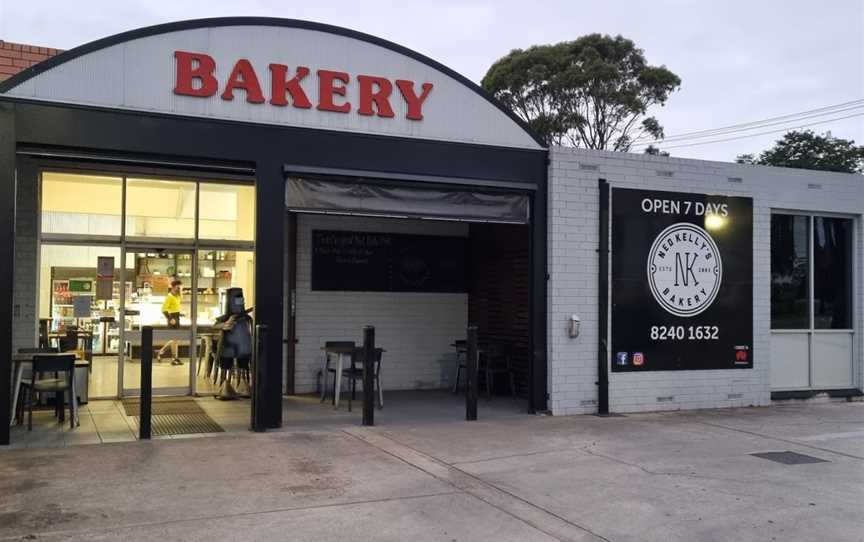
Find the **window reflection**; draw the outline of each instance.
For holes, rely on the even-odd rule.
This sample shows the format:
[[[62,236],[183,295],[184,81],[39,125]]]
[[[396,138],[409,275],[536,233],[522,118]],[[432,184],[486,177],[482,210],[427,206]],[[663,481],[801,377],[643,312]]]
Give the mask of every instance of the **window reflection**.
[[[121,230],[122,178],[81,174],[50,172],[44,172],[42,176],[41,205],[41,232],[46,233],[78,234],[85,235],[120,236]]]
[[[851,329],[852,315],[851,299],[852,289],[852,221],[848,219],[821,217],[815,217],[813,234],[814,258],[814,324],[816,329]]]
[[[255,190],[253,186],[247,185],[241,185],[202,183],[200,187],[199,204],[199,238],[206,239],[238,240],[249,241],[254,239]]]
[[[128,178],[126,189],[126,235],[134,237],[179,238],[194,238],[196,195],[196,183],[147,179],[138,179]]]
[[[806,329],[810,328],[809,317],[809,217],[803,216],[774,214],[772,218],[771,227],[771,324],[773,329]]]

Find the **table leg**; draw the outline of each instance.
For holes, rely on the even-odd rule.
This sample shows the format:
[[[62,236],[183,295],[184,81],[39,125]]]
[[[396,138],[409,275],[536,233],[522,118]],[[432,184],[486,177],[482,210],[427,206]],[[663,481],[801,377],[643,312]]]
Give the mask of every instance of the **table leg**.
[[[76,427],[80,425],[78,411],[77,392],[75,384],[75,372],[74,367],[72,372],[71,391],[70,406],[71,416],[72,420],[71,421],[72,427]]]
[[[12,361],[15,365],[13,384],[13,391],[11,409],[11,414],[10,425],[14,424],[16,409],[19,397],[20,389],[23,378],[23,363]]]
[[[337,367],[335,376],[336,380],[335,382],[334,401],[334,409],[338,409],[341,392],[342,371],[343,367],[343,354],[340,353],[338,356]]]
[[[320,402],[324,404],[326,397],[328,377],[329,359],[329,353],[325,352],[324,359],[322,363],[321,372],[321,381],[320,383],[321,387]]]

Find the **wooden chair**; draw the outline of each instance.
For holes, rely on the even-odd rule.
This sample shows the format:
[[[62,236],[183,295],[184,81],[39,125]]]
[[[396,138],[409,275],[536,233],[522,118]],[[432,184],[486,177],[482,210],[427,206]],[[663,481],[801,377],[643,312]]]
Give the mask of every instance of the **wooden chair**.
[[[70,416],[70,429],[76,426],[74,403],[77,400],[73,391],[73,386],[75,358],[75,354],[61,355],[43,355],[35,354],[33,360],[33,366],[30,387],[30,393],[28,397],[28,431],[32,429],[32,420],[33,406],[36,395],[42,393],[55,393],[56,409],[61,422],[65,420],[65,395],[69,394]],[[38,378],[45,373],[55,373],[55,378]],[[63,378],[56,377],[60,373],[65,373]]]

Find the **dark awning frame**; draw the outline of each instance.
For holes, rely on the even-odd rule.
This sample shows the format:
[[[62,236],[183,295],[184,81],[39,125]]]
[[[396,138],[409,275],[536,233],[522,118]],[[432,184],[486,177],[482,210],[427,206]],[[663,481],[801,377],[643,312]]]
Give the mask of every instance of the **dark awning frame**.
[[[436,185],[428,187],[416,186],[370,179],[332,179],[302,176],[286,173],[286,208],[293,212],[378,217],[423,219],[468,222],[528,224],[530,220],[530,196],[524,192],[481,190],[459,186]]]

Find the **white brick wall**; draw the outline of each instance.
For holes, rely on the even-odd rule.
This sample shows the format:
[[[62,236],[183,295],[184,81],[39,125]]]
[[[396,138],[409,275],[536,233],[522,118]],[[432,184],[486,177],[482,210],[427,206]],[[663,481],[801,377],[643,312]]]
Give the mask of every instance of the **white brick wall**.
[[[37,243],[38,213],[38,186],[29,179],[19,179],[17,184],[16,217],[15,260],[13,303],[13,350],[24,347],[36,346],[38,339],[37,293],[38,271]]]
[[[856,223],[855,304],[856,339],[855,380],[859,389],[864,385],[861,327],[864,301],[862,284],[864,247],[861,215],[864,210],[864,176],[852,175],[631,154],[553,148],[549,171],[549,225],[548,342],[550,410],[557,415],[595,412],[597,399],[598,289],[598,178],[606,179],[614,187],[750,196],[754,198],[754,370],[741,370],[610,373],[610,410],[620,412],[765,405],[770,403],[769,375],[770,359],[770,217],[772,209],[842,213],[860,217]],[[570,340],[566,334],[567,317],[575,312],[582,320],[580,337]],[[673,172],[671,177],[658,175],[658,171]],[[658,401],[657,397],[675,397],[672,401]],[[808,188],[808,184],[820,184],[822,189]],[[744,182],[730,182],[729,178],[739,178]]]
[[[314,392],[316,388],[316,374],[321,366],[323,355],[319,348],[327,341],[351,340],[362,344],[362,327],[368,323],[376,327],[376,345],[386,349],[382,371],[383,390],[444,388],[454,379],[455,361],[453,350],[449,345],[456,339],[464,337],[468,310],[467,294],[352,292],[311,291],[310,279],[312,230],[321,229],[436,235],[468,236],[468,225],[459,223],[315,215],[301,215],[298,219],[298,243],[296,331],[299,342],[296,346],[296,393]]]

